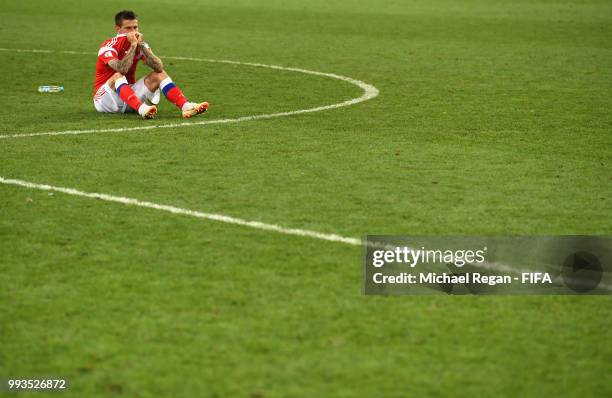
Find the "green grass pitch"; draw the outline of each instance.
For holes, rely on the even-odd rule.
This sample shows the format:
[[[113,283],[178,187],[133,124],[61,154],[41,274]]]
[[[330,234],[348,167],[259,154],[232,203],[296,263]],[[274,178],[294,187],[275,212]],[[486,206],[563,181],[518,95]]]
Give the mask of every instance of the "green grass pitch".
[[[303,115],[231,124],[72,136],[46,136],[0,140],[0,176],[144,200],[189,209],[357,238],[369,234],[612,234],[612,5],[611,1],[385,0],[82,1],[4,0],[0,6],[0,48],[69,50],[92,55],[0,51],[0,135],[55,131],[128,127],[181,122],[179,111],[163,98],[158,119],[145,122],[132,115],[97,115],[91,102],[96,51],[102,41],[113,35],[113,14],[127,6],[139,13],[141,32],[158,55],[222,59],[280,65],[339,74],[374,84],[381,92],[377,98],[354,106]],[[0,184],[0,377],[32,378],[53,376],[69,378],[68,392],[23,393],[19,396],[234,397],[474,397],[612,396],[611,297],[369,297],[361,294],[361,248],[264,231],[141,208]],[[361,95],[359,88],[338,80],[270,69],[166,59],[166,69],[190,99],[212,103],[206,120],[297,110],[341,102]],[[64,94],[39,94],[35,88],[46,83],[64,85]]]

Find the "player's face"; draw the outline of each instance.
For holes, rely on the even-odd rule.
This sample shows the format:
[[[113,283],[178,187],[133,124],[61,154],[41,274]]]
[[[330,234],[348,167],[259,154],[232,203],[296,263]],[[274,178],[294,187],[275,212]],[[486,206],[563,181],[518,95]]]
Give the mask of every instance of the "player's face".
[[[115,26],[115,29],[118,34],[126,34],[133,31],[138,32],[138,21],[137,19],[131,20],[125,20],[125,19],[121,21],[121,26]]]

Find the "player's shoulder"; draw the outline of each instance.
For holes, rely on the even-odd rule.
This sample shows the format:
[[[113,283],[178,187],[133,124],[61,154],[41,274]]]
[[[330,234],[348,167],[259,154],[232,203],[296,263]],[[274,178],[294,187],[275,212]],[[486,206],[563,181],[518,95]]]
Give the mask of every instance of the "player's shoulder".
[[[110,52],[108,56],[111,57],[113,53],[116,57],[124,46],[127,40],[127,36],[124,34],[119,34],[115,36],[106,40],[101,44],[98,52],[98,56]]]
[[[106,40],[101,44],[100,48],[121,48],[127,40],[127,35],[125,34],[119,34]]]

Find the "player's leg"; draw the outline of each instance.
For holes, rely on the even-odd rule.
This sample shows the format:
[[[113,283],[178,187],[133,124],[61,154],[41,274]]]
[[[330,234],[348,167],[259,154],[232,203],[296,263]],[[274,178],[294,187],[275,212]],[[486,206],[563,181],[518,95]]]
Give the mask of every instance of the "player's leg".
[[[122,100],[141,115],[144,118],[153,118],[157,112],[157,108],[154,106],[150,106],[142,103],[130,85],[129,85],[125,76],[120,73],[115,73],[107,82],[108,86],[117,93]]]
[[[148,86],[145,84],[146,76],[143,76],[131,86],[132,89],[140,101],[148,105],[158,105],[160,101],[160,89],[150,90]]]
[[[99,87],[94,96],[93,100],[96,111],[103,113],[122,113],[127,106],[118,96],[114,90],[110,88],[107,81],[106,83]]]
[[[165,71],[161,72],[150,72],[145,78],[144,82],[150,92],[154,92],[159,89],[161,90],[168,100],[175,104],[183,113],[183,117],[188,118],[197,115],[206,111],[208,107],[208,102],[197,103],[189,102],[185,97],[180,88],[176,86],[172,80]]]

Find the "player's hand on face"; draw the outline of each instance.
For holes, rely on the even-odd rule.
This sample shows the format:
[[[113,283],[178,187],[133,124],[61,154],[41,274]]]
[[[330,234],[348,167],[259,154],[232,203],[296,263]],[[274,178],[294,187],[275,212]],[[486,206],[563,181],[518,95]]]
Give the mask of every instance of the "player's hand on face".
[[[144,43],[143,36],[140,32],[136,32],[138,40],[138,44],[142,44]]]
[[[133,31],[128,33],[127,34],[127,38],[130,43],[131,44],[133,45],[138,44],[138,38],[137,36],[138,32]]]

